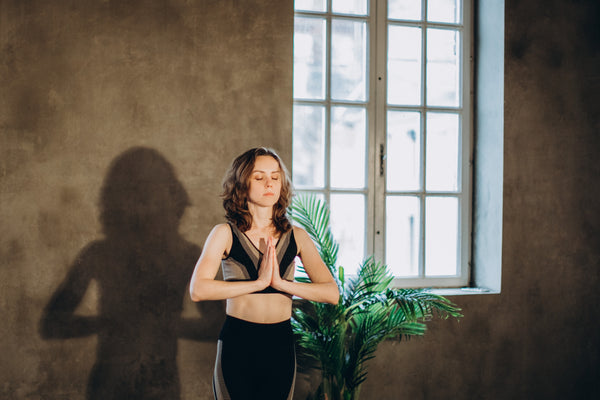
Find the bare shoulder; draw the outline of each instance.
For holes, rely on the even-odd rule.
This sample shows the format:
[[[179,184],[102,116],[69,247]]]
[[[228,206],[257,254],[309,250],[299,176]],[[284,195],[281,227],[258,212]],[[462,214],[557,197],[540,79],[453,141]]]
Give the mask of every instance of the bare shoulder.
[[[228,223],[222,223],[214,226],[211,231],[211,235],[222,236],[231,236],[231,229]]]
[[[228,253],[230,247],[232,242],[232,235],[230,226],[226,223],[222,223],[214,226],[211,231],[206,241],[205,248],[209,247],[214,250],[225,253]]]
[[[292,227],[295,236],[299,236],[308,237],[308,233],[301,227],[296,225],[293,225]]]
[[[300,250],[307,241],[308,241],[312,243],[312,241],[310,237],[306,231],[301,227],[294,225],[293,228],[294,236],[298,247],[299,247]]]

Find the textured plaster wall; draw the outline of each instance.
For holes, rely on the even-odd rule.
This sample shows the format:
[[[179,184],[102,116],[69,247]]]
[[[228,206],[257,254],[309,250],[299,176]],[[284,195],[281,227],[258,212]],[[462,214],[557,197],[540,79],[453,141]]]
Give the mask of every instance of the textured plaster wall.
[[[0,399],[84,399],[88,381],[109,382],[124,393],[129,385],[155,390],[159,398],[176,398],[178,377],[183,399],[210,398],[219,303],[199,309],[188,300],[185,286],[205,237],[214,224],[222,221],[219,183],[230,160],[251,146],[266,145],[276,148],[286,161],[291,159],[293,3],[264,0],[98,0],[70,1],[0,0],[0,279]],[[133,379],[136,364],[149,366],[144,376]],[[107,398],[99,386],[90,389],[90,398]],[[181,217],[186,194],[190,204]],[[136,146],[144,146],[147,150],[127,151]]]
[[[600,276],[600,132],[600,4],[596,1],[529,1],[507,0],[505,34],[505,111],[502,291],[500,295],[453,297],[464,309],[465,317],[458,323],[451,321],[435,322],[424,338],[402,343],[387,343],[381,347],[371,365],[371,373],[363,390],[365,399],[600,399],[600,312],[598,308]]]
[[[89,380],[128,375],[127,369],[110,368],[110,362],[135,353],[167,373],[176,362],[181,391],[181,399],[208,399],[219,303],[197,309],[183,294],[184,278],[210,227],[222,219],[218,194],[221,175],[232,157],[252,145],[267,144],[279,150],[287,161],[291,155],[292,1],[177,0],[148,1],[0,1],[0,275],[0,399],[84,399]],[[596,1],[506,1],[504,209],[502,294],[498,295],[454,297],[466,314],[462,320],[433,322],[424,339],[383,344],[370,366],[370,374],[360,396],[364,399],[591,399],[600,397],[600,294],[599,188],[600,42],[600,7]],[[126,324],[142,328],[129,334],[130,341],[114,340],[113,332]],[[160,377],[147,376],[125,384],[151,387]],[[168,295],[163,303],[148,294],[147,287]],[[186,192],[191,204],[181,216]],[[144,146],[153,150],[126,151],[134,146]],[[109,369],[98,368],[98,361],[109,361]],[[129,221],[129,228],[114,223],[115,219]],[[99,389],[91,389],[90,397],[103,395]],[[301,383],[297,398],[302,398],[306,386]],[[159,381],[156,390],[173,387]]]

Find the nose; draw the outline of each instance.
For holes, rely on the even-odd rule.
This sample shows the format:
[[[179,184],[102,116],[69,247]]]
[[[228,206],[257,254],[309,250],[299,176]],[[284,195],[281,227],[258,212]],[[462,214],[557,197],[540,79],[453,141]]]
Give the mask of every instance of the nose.
[[[272,178],[267,178],[266,181],[266,185],[267,187],[271,187],[273,185],[273,181]]]

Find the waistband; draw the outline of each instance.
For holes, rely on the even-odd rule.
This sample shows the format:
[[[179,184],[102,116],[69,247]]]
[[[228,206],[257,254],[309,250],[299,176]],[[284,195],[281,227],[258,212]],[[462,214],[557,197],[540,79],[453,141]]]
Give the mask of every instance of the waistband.
[[[226,336],[235,335],[242,335],[246,337],[260,337],[258,338],[274,335],[291,335],[292,331],[291,326],[291,320],[289,319],[280,322],[272,323],[258,323],[244,320],[226,314],[226,318],[218,339],[222,339]]]

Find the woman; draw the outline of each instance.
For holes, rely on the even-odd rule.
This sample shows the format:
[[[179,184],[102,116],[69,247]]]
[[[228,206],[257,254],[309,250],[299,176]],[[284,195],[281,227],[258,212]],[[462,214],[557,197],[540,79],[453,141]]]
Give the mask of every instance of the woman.
[[[339,297],[337,285],[308,235],[303,229],[291,225],[286,213],[291,197],[291,185],[286,168],[279,157],[272,149],[254,147],[234,160],[224,179],[223,203],[228,222],[214,227],[208,237],[191,279],[190,294],[193,301],[227,299],[226,319],[219,338],[213,385],[215,399],[264,399],[283,400],[292,398],[295,376],[295,352],[290,321],[292,310],[292,295],[309,300],[337,304]],[[295,256],[299,256],[312,283],[294,282]],[[214,280],[221,264],[224,281]]]

